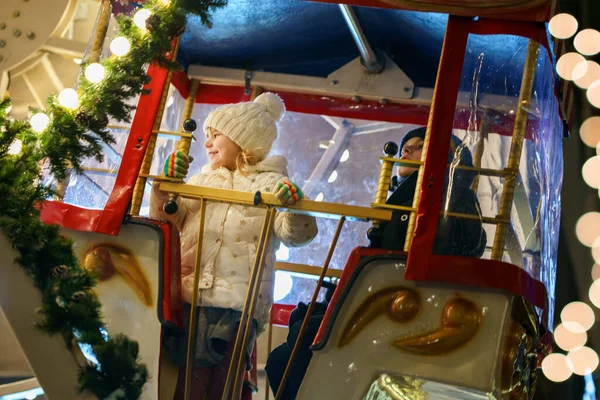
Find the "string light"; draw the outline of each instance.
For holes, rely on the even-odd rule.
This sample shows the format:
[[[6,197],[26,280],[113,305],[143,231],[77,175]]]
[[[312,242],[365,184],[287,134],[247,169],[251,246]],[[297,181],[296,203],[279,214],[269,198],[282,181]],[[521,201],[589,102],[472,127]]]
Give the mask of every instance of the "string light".
[[[592,247],[596,238],[600,236],[600,213],[596,212],[588,212],[579,218],[576,224],[576,234],[579,241],[583,244],[588,247]]]
[[[591,249],[592,256],[595,262],[598,263],[600,260],[600,237],[598,237],[594,242]]]
[[[122,36],[119,36],[112,40],[110,44],[110,49],[113,54],[117,56],[122,56],[126,54],[130,51],[131,47],[131,45],[128,39]]]
[[[70,109],[74,109],[78,107],[79,103],[77,92],[71,88],[66,88],[61,91],[58,97],[58,100],[61,106]]]
[[[600,308],[600,280],[596,280],[591,286],[589,290],[589,296],[590,300],[594,306]]]
[[[337,170],[334,170],[331,174],[329,178],[328,179],[328,183],[334,183],[338,176]]]
[[[146,29],[146,21],[151,15],[152,14],[150,10],[146,9],[142,9],[138,11],[134,15],[133,19],[134,23],[138,28],[142,29]]]
[[[566,328],[565,324],[559,324],[554,331],[554,339],[557,345],[562,349],[566,351],[574,350],[580,348],[584,346],[587,340],[587,334],[585,331],[583,332],[576,333]]]
[[[574,39],[574,46],[576,50],[580,53],[584,55],[591,56],[596,54],[600,52],[600,32],[594,29],[584,29],[578,33]]]
[[[577,302],[572,302],[566,305],[563,309],[560,316],[562,321],[566,328],[576,333],[579,333],[569,328],[570,327],[566,324],[570,322],[575,323],[581,327],[584,332],[590,329],[593,325],[595,321],[595,316],[594,312],[591,307],[587,304],[583,302],[575,301]]]
[[[573,371],[573,365],[572,361],[568,359],[565,355],[558,353],[554,353],[545,357],[542,362],[542,369],[544,374],[550,381],[557,382],[562,382],[568,379],[572,375]]]
[[[585,162],[582,168],[582,175],[585,182],[591,187],[596,189],[600,188],[600,174],[597,172],[600,171],[600,156],[593,156]]]
[[[344,162],[348,160],[350,155],[349,151],[346,148],[343,153],[340,159],[340,162]]]
[[[596,281],[594,280],[600,279],[600,264],[595,263],[592,268],[591,272],[592,280]]]
[[[584,121],[580,128],[580,137],[583,142],[588,146],[593,148],[598,146],[600,143],[600,116],[593,116]]]
[[[566,39],[574,35],[577,31],[578,27],[578,23],[575,17],[567,13],[556,14],[549,22],[548,28],[550,32],[555,38],[562,39]]]
[[[88,65],[85,70],[85,76],[90,82],[95,83],[99,83],[104,79],[105,75],[105,70],[103,66],[101,64],[97,63],[93,63],[89,65]]]
[[[29,121],[33,131],[40,133],[44,131],[47,127],[49,124],[49,117],[44,113],[37,113],[31,117]]]
[[[588,100],[594,107],[599,108],[600,108],[600,80],[597,80],[589,86],[586,93]]]
[[[324,197],[324,194],[321,192],[316,196],[315,201],[319,202],[323,201]]]
[[[595,81],[600,80],[600,64],[593,61],[587,60],[587,71],[583,77],[579,79],[575,80],[576,85],[583,89],[588,89]]]
[[[18,139],[16,139],[10,146],[8,150],[8,154],[13,155],[15,155],[21,152],[22,148],[22,141]]]
[[[586,60],[581,54],[574,52],[570,52],[562,55],[559,59],[556,65],[556,69],[559,76],[566,80],[576,80],[580,79],[584,77],[587,71],[588,65]]]
[[[570,351],[567,356],[571,362],[573,366],[573,372],[578,375],[583,376],[587,374],[593,373],[599,365],[599,359],[597,353],[592,349],[586,346]]]

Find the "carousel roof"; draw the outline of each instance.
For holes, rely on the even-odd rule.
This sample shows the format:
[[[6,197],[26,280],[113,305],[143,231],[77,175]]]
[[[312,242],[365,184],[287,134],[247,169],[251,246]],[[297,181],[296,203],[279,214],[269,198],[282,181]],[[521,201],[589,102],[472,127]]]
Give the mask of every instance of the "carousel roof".
[[[187,29],[181,40],[179,60],[186,67],[193,64],[321,77],[326,76],[357,57],[359,53],[349,29],[337,4],[308,2],[293,0],[279,0],[275,2],[260,2],[248,0],[230,0],[226,7],[214,11],[212,29],[203,26],[198,18],[190,17]],[[363,7],[354,8],[368,41],[374,49],[385,52],[408,76],[419,87],[433,88],[439,61],[448,15],[439,13]],[[527,42],[526,38],[504,35],[470,35],[468,51],[475,56],[467,58],[464,71],[471,71],[479,55],[483,53],[485,61],[490,67],[482,69],[484,82],[494,94],[514,95],[518,92]]]

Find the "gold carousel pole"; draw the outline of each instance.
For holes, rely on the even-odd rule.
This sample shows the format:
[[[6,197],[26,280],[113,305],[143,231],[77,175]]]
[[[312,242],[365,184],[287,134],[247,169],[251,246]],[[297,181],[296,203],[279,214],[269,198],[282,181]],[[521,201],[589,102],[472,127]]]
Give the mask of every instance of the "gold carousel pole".
[[[529,43],[523,73],[523,75],[512,138],[508,162],[506,170],[513,172],[505,176],[499,210],[497,217],[507,221],[510,217],[519,167],[527,124],[529,107],[531,98],[536,69],[539,43],[531,39]],[[493,260],[500,260],[502,259],[508,226],[507,224],[499,224],[496,228],[491,258]]]
[[[194,269],[194,277],[192,297],[192,301],[190,307],[190,325],[188,335],[186,359],[185,383],[184,400],[191,400],[191,382],[194,354],[195,356],[195,345],[197,330],[197,308],[199,293],[200,270],[202,250],[204,231],[204,226],[206,206],[206,202],[202,197],[200,200],[200,211],[198,232],[196,248],[196,257]]]
[[[142,163],[133,191],[130,214],[135,216],[139,215],[146,184],[152,163],[156,143],[162,120],[169,90],[169,86],[172,78],[172,71],[169,70],[163,89],[152,132],[149,138],[148,143]],[[180,37],[176,39],[175,47],[173,53],[173,59],[176,59],[179,47]]]
[[[100,15],[93,41],[92,48],[90,52],[89,59],[90,62],[96,62],[100,59],[110,20],[112,7],[109,0],[102,0]],[[54,201],[63,202],[68,182],[68,178],[58,182],[57,185],[54,197]]]
[[[264,260],[266,256],[266,252],[273,229],[276,212],[275,208],[268,207],[263,224],[257,247],[257,251],[252,269],[248,288],[232,354],[225,385],[223,391],[222,400],[229,400],[234,399],[239,388],[239,375],[243,373],[243,369],[248,338],[251,332],[253,315],[255,310],[262,277]]]
[[[308,321],[311,316],[313,310],[318,297],[319,292],[326,274],[338,240],[346,218],[342,216],[339,221],[331,244],[325,261],[311,301],[309,304],[299,332],[291,354],[285,369],[284,374],[280,382],[275,398],[275,400],[279,400],[282,398],[285,386],[289,377],[294,360],[303,340],[303,337],[308,327]]]

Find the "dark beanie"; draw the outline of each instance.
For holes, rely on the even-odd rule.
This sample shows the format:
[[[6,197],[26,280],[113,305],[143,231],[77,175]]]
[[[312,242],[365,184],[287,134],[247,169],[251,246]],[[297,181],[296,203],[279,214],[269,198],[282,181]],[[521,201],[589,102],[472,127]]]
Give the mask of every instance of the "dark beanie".
[[[449,162],[455,157],[455,153],[457,148],[461,148],[460,153],[461,165],[469,166],[473,165],[472,157],[471,153],[467,147],[462,147],[462,141],[456,136],[453,133],[451,136],[451,146],[449,156]],[[399,154],[402,155],[402,150],[407,141],[413,138],[417,137],[423,140],[425,139],[426,127],[422,127],[411,130],[407,133],[402,139],[400,143],[399,150]]]
[[[421,128],[414,129],[408,132],[401,140],[399,148],[399,153],[402,154],[402,150],[407,141],[413,138],[417,137],[423,140],[425,139],[426,129],[425,127],[419,127]]]

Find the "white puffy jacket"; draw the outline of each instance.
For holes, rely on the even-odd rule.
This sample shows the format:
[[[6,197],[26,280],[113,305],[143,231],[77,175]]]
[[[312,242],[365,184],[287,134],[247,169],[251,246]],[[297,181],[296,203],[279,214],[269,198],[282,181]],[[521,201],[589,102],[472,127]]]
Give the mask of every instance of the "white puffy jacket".
[[[201,264],[200,269],[201,275],[199,299],[198,305],[231,309],[242,311],[252,268],[257,250],[258,240],[266,212],[264,208],[258,208],[209,202],[206,208]],[[275,253],[281,241],[287,246],[301,246],[309,243],[317,235],[317,226],[314,217],[286,212],[277,212],[274,224],[274,236],[267,246],[263,276],[255,315],[260,331],[268,321],[268,317],[273,299],[274,269]],[[191,303],[193,288],[193,273],[196,256],[196,248],[199,219],[199,201],[178,198],[178,213],[169,216],[162,210],[169,194],[158,190],[158,183],[154,183],[151,196],[150,217],[168,220],[174,223],[181,233],[181,252],[182,294],[184,301]],[[250,168],[249,173],[245,176],[238,171],[231,171],[225,168],[211,170],[209,166],[203,167],[202,172],[191,177],[187,184],[249,192],[257,192],[272,193],[278,180],[287,177],[287,159],[278,156],[268,158]]]

